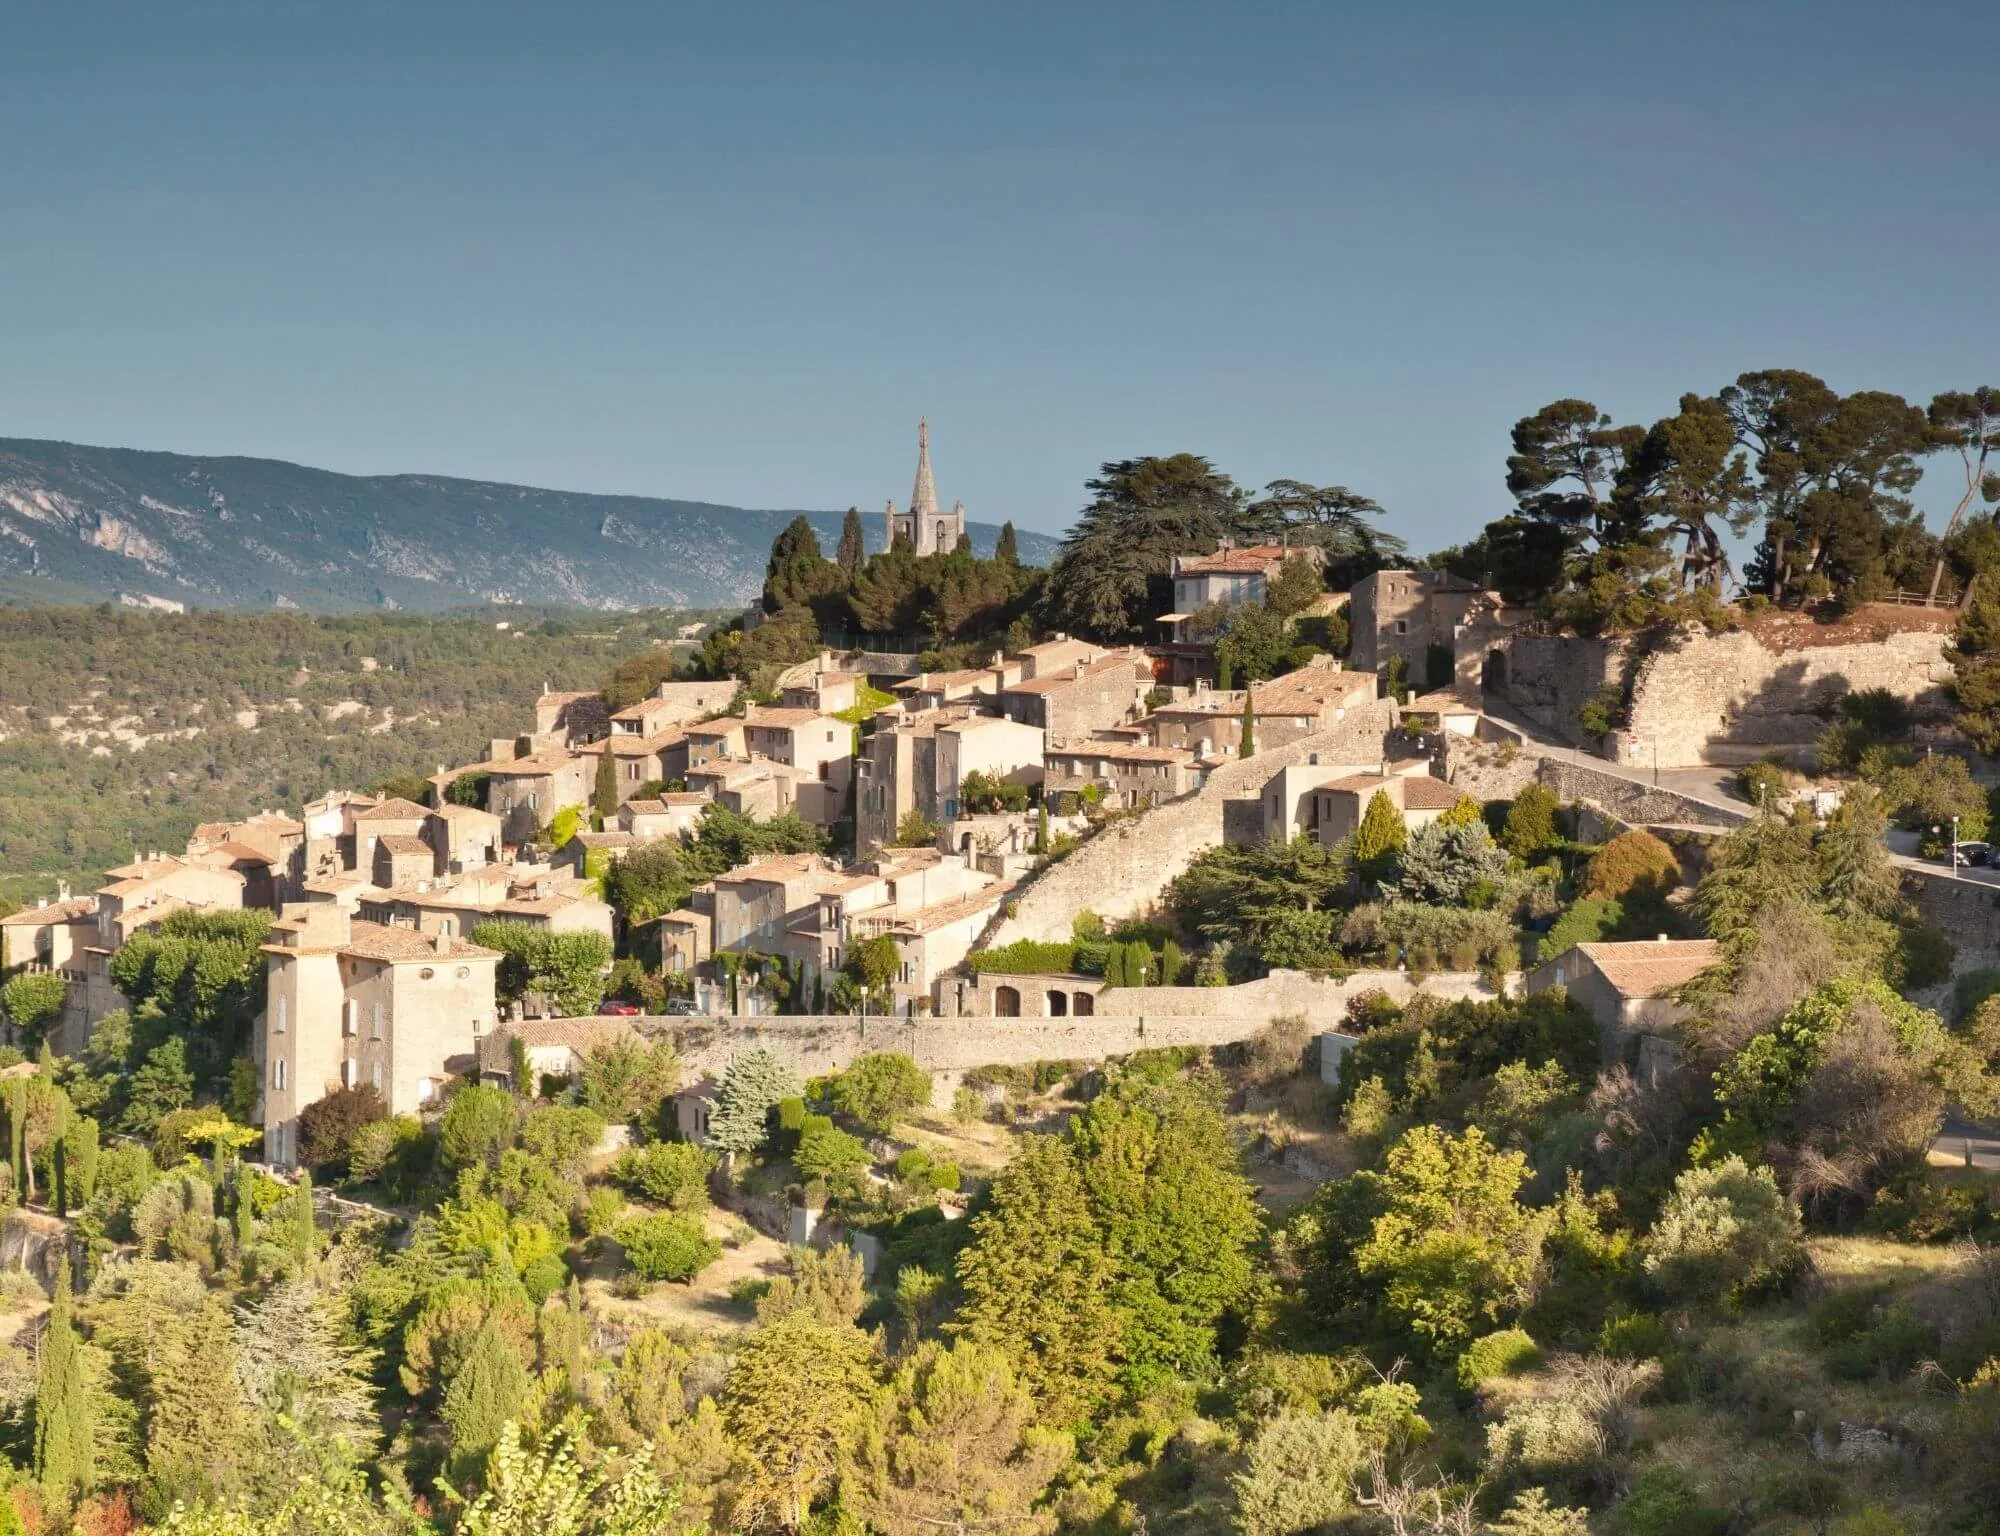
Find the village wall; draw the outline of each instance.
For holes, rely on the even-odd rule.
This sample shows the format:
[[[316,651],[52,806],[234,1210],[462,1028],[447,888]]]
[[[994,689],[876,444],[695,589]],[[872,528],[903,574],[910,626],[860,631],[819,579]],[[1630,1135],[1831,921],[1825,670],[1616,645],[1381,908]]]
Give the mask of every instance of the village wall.
[[[1876,641],[1772,651],[1748,630],[1713,634],[1690,628],[1640,661],[1634,674],[1628,726],[1612,738],[1617,760],[1650,767],[1656,745],[1660,767],[1742,762],[1774,749],[1809,747],[1826,727],[1826,714],[1844,693],[1881,688],[1920,708],[1943,707],[1952,670],[1946,656],[1949,635],[1927,630],[1898,631]]]
[[[1230,802],[1258,800],[1267,781],[1281,767],[1306,761],[1315,751],[1338,761],[1381,756],[1383,738],[1397,721],[1393,701],[1377,700],[1350,711],[1339,726],[1216,769],[1201,790],[1138,816],[1113,822],[1029,884],[989,941],[995,947],[1023,938],[1044,941],[1069,939],[1074,918],[1087,908],[1112,921],[1148,911],[1168,883],[1201,852],[1224,842],[1232,830],[1242,837],[1256,812],[1231,812]]]
[[[1494,688],[1520,715],[1561,742],[1582,745],[1586,740],[1577,723],[1578,711],[1606,690],[1622,688],[1628,641],[1621,637],[1602,638],[1560,634],[1511,634],[1491,647],[1503,660],[1490,671],[1481,672]]]

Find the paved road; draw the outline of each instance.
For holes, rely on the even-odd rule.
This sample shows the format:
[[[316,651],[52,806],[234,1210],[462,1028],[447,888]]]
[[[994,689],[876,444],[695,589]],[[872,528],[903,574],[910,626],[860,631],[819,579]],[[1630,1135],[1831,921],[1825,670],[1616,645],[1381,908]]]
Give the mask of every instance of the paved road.
[[[1954,1115],[1949,1117],[1929,1153],[1930,1164],[1941,1167],[1968,1167],[1987,1172],[2000,1171],[2000,1129],[1980,1125]]]

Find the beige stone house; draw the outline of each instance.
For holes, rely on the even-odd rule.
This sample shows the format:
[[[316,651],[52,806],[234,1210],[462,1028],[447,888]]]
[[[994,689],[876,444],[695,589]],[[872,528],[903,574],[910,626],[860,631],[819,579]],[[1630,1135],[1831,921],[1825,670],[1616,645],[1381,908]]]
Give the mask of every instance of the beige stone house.
[[[438,858],[431,844],[418,835],[385,834],[373,838],[373,857],[370,875],[375,886],[387,888],[434,877]]]
[[[1218,604],[1229,606],[1262,601],[1271,581],[1289,558],[1303,558],[1316,567],[1324,566],[1324,552],[1316,546],[1291,547],[1280,543],[1235,547],[1227,545],[1208,555],[1175,557],[1173,565],[1174,612],[1161,616],[1160,622],[1171,626],[1174,641],[1181,641],[1184,623],[1205,607]]]
[[[689,771],[686,780],[689,790],[731,811],[766,819],[795,811],[807,819],[829,824],[819,819],[827,814],[828,799],[823,787],[809,770],[763,758],[731,758],[715,758]]]
[[[721,757],[743,757],[747,755],[743,720],[739,717],[723,717],[686,727],[689,770],[693,770]]]
[[[502,849],[502,825],[500,816],[479,808],[446,803],[434,809],[426,820],[425,833],[437,856],[439,874],[455,874],[484,867],[499,861]]]
[[[1155,684],[1150,662],[1143,652],[1128,650],[1108,654],[1094,661],[1077,660],[1067,668],[1039,673],[1000,691],[998,699],[1000,713],[1010,720],[1044,730],[1050,745],[1079,740],[1135,718]]]
[[[743,720],[745,751],[753,761],[760,758],[802,771],[794,797],[800,815],[820,826],[830,825],[843,817],[853,773],[855,728],[847,723],[809,709],[751,708]]]
[[[1463,792],[1426,772],[1406,774],[1362,773],[1345,777],[1311,789],[1303,798],[1304,825],[1295,829],[1311,833],[1322,845],[1330,846],[1353,833],[1358,827],[1374,794],[1381,793],[1401,812],[1407,829],[1413,830],[1432,823],[1466,796]]]
[[[998,690],[1021,680],[1022,670],[1020,662],[1008,663],[996,657],[994,664],[984,668],[971,668],[939,673],[921,673],[896,685],[894,690],[905,712],[914,714],[937,709],[951,703],[997,698]]]
[[[1439,571],[1376,571],[1355,585],[1349,592],[1350,664],[1358,672],[1385,675],[1393,658],[1403,660],[1410,687],[1421,690],[1427,684],[1431,646],[1441,647],[1455,659],[1457,634],[1471,609],[1483,602],[1498,604],[1497,595],[1488,593],[1479,583]]]
[[[83,980],[83,951],[98,939],[96,897],[64,897],[54,902],[46,901],[0,918],[0,976],[28,967],[54,972],[79,983]]]
[[[435,1100],[447,1079],[473,1067],[478,1042],[496,1023],[494,980],[499,954],[459,939],[356,921],[330,902],[287,906],[264,949],[267,964],[266,1005],[255,1054],[263,1084],[256,1113],[265,1133],[264,1159],[287,1168],[298,1159],[298,1114],[331,1091],[368,1085],[380,1091],[392,1114],[416,1113]]]
[[[962,703],[923,713],[878,717],[875,730],[863,740],[861,757],[856,761],[856,847],[864,851],[893,845],[901,819],[914,809],[932,824],[956,820],[963,808],[963,782],[974,773],[1032,787],[1042,782],[1046,735],[1039,727],[976,712],[972,704]]]
[[[592,1053],[640,1037],[628,1018],[595,1016],[586,1018],[525,1019],[508,1021],[480,1038],[477,1055],[480,1080],[512,1088],[513,1042],[518,1039],[525,1049],[529,1067],[539,1082],[542,1077],[575,1077]]]
[[[707,795],[692,791],[667,793],[655,799],[627,801],[619,807],[616,827],[641,842],[669,836],[690,837],[698,830],[703,809],[710,801]]]
[[[381,837],[394,837],[422,840],[431,816],[430,808],[398,797],[386,799],[366,807],[357,808],[353,818],[354,852],[350,868],[370,872],[375,866],[375,844]]]
[[[601,695],[590,691],[557,692],[545,690],[536,701],[535,734],[542,744],[560,744],[573,747],[600,739],[610,731],[609,715]]]
[[[1689,1009],[1674,999],[1672,992],[1722,960],[1720,946],[1711,939],[1670,939],[1663,936],[1652,940],[1578,944],[1528,971],[1524,990],[1531,996],[1561,985],[1598,1022],[1602,1060],[1636,1066],[1649,1081],[1673,1067],[1680,1057],[1673,1029],[1688,1015]]]
[[[562,748],[547,748],[508,762],[489,765],[488,810],[501,818],[507,843],[529,842],[538,831],[548,826],[560,809],[586,805],[596,761]]]
[[[581,750],[588,761],[589,783],[595,789],[598,756],[607,752],[613,757],[615,781],[621,801],[638,797],[648,784],[684,780],[689,764],[689,746],[686,731],[675,726],[647,736],[616,733]]]
[[[787,709],[798,709],[821,715],[830,715],[854,708],[859,698],[859,690],[865,680],[855,674],[835,667],[829,655],[823,652],[820,659],[804,677],[783,682],[780,704]]]
[[[1202,774],[1194,754],[1184,748],[1154,746],[1140,742],[1097,740],[1048,747],[1044,757],[1044,797],[1051,798],[1082,791],[1092,784],[1106,792],[1106,803],[1116,808],[1138,809],[1181,797],[1199,786]]]

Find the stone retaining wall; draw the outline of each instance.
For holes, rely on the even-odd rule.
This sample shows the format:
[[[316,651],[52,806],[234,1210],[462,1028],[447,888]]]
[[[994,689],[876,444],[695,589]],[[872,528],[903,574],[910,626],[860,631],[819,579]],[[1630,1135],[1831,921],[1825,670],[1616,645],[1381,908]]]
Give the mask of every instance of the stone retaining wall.
[[[1666,789],[1644,784],[1561,758],[1541,758],[1535,777],[1565,801],[1583,800],[1595,804],[1629,825],[1665,823],[1713,826],[1722,829],[1741,825],[1751,819],[1751,807],[1725,808]]]
[[[1024,891],[990,938],[995,947],[1023,938],[1044,941],[1069,939],[1074,918],[1087,908],[1112,921],[1141,914],[1153,907],[1167,883],[1185,869],[1196,855],[1248,827],[1248,813],[1231,809],[1231,803],[1257,799],[1278,768],[1303,762],[1315,752],[1333,761],[1380,759],[1384,737],[1397,721],[1393,701],[1377,700],[1353,710],[1338,727],[1215,769],[1201,790],[1138,816],[1109,824],[1067,858],[1039,875]]]

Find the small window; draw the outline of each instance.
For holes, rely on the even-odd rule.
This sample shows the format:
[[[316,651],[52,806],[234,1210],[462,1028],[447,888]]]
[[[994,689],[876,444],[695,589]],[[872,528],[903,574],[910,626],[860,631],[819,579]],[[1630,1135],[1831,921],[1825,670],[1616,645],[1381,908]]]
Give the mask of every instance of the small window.
[[[342,1062],[341,1076],[343,1086],[349,1089],[353,1088],[357,1085],[359,1065],[354,1059],[348,1058]]]
[[[382,1069],[380,1061],[371,1064],[371,1085],[378,1090],[382,1087]]]
[[[380,1001],[376,1001],[372,1007],[371,1039],[379,1040],[382,1036],[383,1008]]]
[[[1399,635],[1406,635],[1408,632],[1408,620],[1398,618],[1395,622],[1395,633]]]
[[[419,972],[419,980],[429,980],[434,978],[436,973],[434,969],[429,967],[424,967]]]
[[[419,1079],[416,1085],[416,1094],[419,1103],[429,1103],[435,1095],[435,1081],[427,1076]]]
[[[288,1000],[282,996],[277,1000],[274,1029],[276,1034],[284,1034],[287,1030],[287,1008]]]
[[[279,1058],[273,1063],[273,1087],[281,1092],[285,1089],[287,1080],[287,1063],[285,1059]]]

